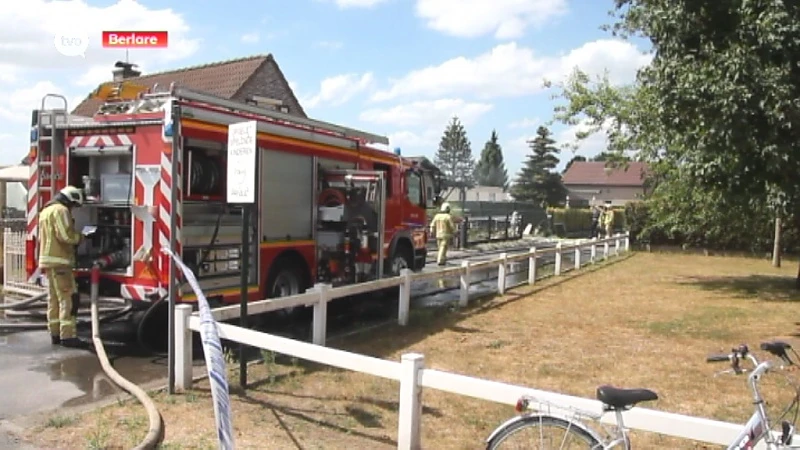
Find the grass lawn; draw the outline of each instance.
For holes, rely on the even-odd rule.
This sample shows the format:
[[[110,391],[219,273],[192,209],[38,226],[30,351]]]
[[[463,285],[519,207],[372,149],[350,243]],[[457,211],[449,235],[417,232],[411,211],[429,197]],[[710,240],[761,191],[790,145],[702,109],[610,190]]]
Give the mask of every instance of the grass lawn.
[[[760,341],[780,337],[794,343],[800,296],[792,290],[797,263],[787,261],[782,269],[773,269],[768,261],[728,257],[640,253],[602,268],[578,272],[514,291],[461,312],[417,311],[409,328],[389,326],[335,343],[337,347],[394,360],[411,351],[425,354],[427,367],[591,398],[598,384],[607,383],[625,387],[649,387],[660,393],[660,400],[643,406],[674,412],[742,423],[752,412],[744,377],[712,375],[723,367],[705,364],[705,356],[745,342],[757,349]],[[365,375],[312,366],[280,357],[276,363],[267,355],[268,363],[252,366],[250,378],[256,385],[245,393],[233,391],[233,415],[238,448],[257,449],[395,449],[396,443],[398,383]],[[62,414],[31,430],[27,437],[44,448],[128,448],[144,435],[147,420],[137,403],[128,401],[77,417]],[[427,449],[478,449],[494,427],[513,414],[513,408],[427,389],[424,394],[423,447]],[[214,422],[207,382],[200,382],[192,393],[171,398],[159,393],[157,399],[166,422],[166,448],[215,448]],[[699,444],[636,432],[632,439],[636,448],[705,448]],[[787,389],[779,375],[765,379],[767,399],[777,407],[785,406]],[[239,376],[232,370],[229,382],[235,386]]]

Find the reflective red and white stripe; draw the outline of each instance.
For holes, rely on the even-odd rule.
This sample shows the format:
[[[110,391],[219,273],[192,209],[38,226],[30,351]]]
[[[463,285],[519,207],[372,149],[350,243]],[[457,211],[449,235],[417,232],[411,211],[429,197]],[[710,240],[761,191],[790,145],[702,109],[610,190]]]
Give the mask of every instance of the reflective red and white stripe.
[[[136,301],[152,301],[153,294],[157,294],[158,297],[163,297],[168,293],[165,289],[158,287],[152,287],[129,284],[121,284],[121,296],[126,299]]]
[[[172,182],[172,166],[173,162],[171,156],[162,152],[161,159],[161,179],[159,185],[159,192],[158,215],[157,220],[159,232],[159,244],[161,248],[170,248],[170,242],[173,206],[171,202],[172,192],[173,187],[178,190],[178,194],[180,198],[180,186],[181,178],[179,174],[176,184]],[[175,218],[176,222],[175,237],[176,241],[180,242],[181,237],[182,213],[180,202],[175,207]]]
[[[38,201],[39,197],[38,186],[38,158],[34,158],[30,165],[28,188],[27,211],[27,239],[34,239],[38,230]]]
[[[128,135],[124,134],[114,134],[110,135],[74,136],[70,142],[69,147],[96,147],[127,146],[132,145],[132,141]]]

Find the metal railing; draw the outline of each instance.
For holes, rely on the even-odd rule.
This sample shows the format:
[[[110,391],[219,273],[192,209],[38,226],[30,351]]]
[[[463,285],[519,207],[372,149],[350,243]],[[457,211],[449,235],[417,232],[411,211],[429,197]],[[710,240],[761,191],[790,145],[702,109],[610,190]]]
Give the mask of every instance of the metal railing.
[[[25,231],[17,231],[11,228],[5,228],[2,235],[3,241],[3,281],[2,286],[3,294],[8,297],[15,297],[20,295],[26,297],[36,295],[46,291],[46,287],[30,282],[27,274],[26,265],[26,235]]]

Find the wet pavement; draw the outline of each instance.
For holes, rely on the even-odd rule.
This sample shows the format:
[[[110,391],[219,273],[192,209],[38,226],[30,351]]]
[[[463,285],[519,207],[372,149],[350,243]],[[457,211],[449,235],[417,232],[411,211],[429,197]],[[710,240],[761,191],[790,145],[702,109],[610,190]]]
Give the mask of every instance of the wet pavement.
[[[47,331],[39,330],[0,335],[0,380],[5,392],[0,407],[0,421],[56,409],[86,405],[122,392],[108,380],[93,352],[51,346]],[[166,358],[162,356],[144,356],[131,353],[131,346],[125,344],[124,337],[114,340],[114,333],[124,335],[131,331],[125,329],[125,324],[119,324],[116,331],[113,323],[104,326],[103,337],[112,336],[112,342],[107,342],[107,351],[115,368],[125,377],[137,384],[145,384],[165,378],[167,374]],[[372,302],[360,301],[361,307],[345,306],[338,315],[333,315],[329,327],[331,335],[343,334],[372,324],[393,320],[396,315],[396,304],[391,302]],[[414,283],[412,287],[413,304],[418,307],[442,306],[458,302],[458,291],[449,290],[458,286],[458,277],[450,277]],[[497,267],[473,272],[470,296],[490,294],[497,289]],[[510,287],[527,282],[527,261],[510,264],[506,285]],[[453,251],[451,258],[467,257],[476,261],[498,258],[497,252]],[[305,324],[294,324],[292,338],[307,339],[311,329]],[[4,431],[0,428],[0,448],[19,448],[7,441]],[[572,268],[574,256],[572,252],[564,252],[563,263],[565,268]],[[554,255],[539,258],[539,267],[552,266]],[[519,253],[533,245],[526,241],[520,247],[507,249],[508,253]],[[536,242],[537,248],[546,248],[548,243]],[[447,265],[458,266],[462,263],[456,259]],[[84,340],[88,340],[87,330],[80,332]],[[195,360],[195,366],[203,366],[203,360]],[[437,270],[436,265],[424,270]],[[588,258],[589,252],[587,248],[584,258]],[[287,335],[286,331],[275,334]],[[354,322],[354,313],[359,314]],[[196,351],[196,358],[201,357]]]
[[[26,331],[0,336],[0,382],[5,392],[0,408],[0,419],[29,415],[57,408],[74,407],[91,403],[121,392],[104,374],[96,357],[92,351],[52,346],[47,331]],[[111,353],[112,363],[121,374],[136,384],[146,383],[166,375],[166,364],[155,357],[115,357]]]

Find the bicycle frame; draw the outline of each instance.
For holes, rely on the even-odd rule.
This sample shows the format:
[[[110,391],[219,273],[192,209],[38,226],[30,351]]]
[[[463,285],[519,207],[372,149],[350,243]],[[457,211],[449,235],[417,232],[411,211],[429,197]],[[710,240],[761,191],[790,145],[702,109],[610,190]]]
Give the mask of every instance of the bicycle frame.
[[[753,448],[764,439],[767,438],[767,444],[774,444],[770,436],[770,428],[765,406],[758,387],[758,383],[762,375],[770,370],[773,365],[770,361],[758,363],[748,377],[748,382],[753,393],[753,399],[755,406],[755,410],[753,414],[746,424],[743,430],[733,441],[729,446],[727,450],[740,450]],[[754,362],[754,358],[750,355],[747,356]]]

